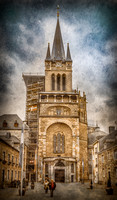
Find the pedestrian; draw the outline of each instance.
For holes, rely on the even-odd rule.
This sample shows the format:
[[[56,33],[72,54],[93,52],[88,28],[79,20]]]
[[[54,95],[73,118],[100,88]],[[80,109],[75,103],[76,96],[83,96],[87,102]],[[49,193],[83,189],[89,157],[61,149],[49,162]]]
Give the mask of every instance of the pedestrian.
[[[47,193],[49,188],[49,182],[47,178],[45,178],[44,185],[45,193]]]
[[[53,197],[53,191],[55,190],[56,186],[56,184],[52,178],[51,181],[49,185],[50,193],[50,197]]]

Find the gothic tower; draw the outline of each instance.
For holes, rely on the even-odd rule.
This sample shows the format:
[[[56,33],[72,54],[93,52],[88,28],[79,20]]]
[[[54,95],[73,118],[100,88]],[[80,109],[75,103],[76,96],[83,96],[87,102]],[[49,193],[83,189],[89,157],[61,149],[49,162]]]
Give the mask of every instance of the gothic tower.
[[[50,54],[50,45],[48,42],[47,56],[46,54],[45,65],[45,91],[48,92],[54,91],[57,92],[57,91],[62,92],[72,92],[72,62],[70,53],[69,44],[67,44],[67,54],[65,58],[65,53],[63,43],[60,27],[59,20],[59,10],[57,13],[57,23],[56,28],[53,45],[52,52],[52,54]]]
[[[52,52],[50,52],[50,44],[48,44],[47,52],[45,62],[45,76],[33,75],[23,75],[24,80],[26,84],[27,90],[26,115],[30,129],[30,141],[29,162],[29,167],[32,165],[31,171],[28,172],[29,176],[35,175],[39,181],[46,178],[45,177],[53,178],[57,182],[74,182],[79,181],[82,179],[88,179],[87,142],[87,121],[86,100],[86,96],[84,92],[82,97],[80,91],[72,90],[72,61],[70,51],[69,44],[67,44],[67,48],[66,57],[65,54],[64,47],[62,37],[59,20],[59,10],[57,10],[57,22],[54,39],[53,43]],[[36,141],[36,144],[33,142]]]

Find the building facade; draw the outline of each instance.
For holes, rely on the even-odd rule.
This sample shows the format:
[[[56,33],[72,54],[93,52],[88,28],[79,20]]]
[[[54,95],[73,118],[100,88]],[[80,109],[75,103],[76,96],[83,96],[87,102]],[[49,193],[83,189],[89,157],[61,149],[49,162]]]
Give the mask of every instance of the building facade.
[[[100,128],[98,126],[94,127],[90,127],[89,125],[88,130],[88,163],[89,177],[90,181],[92,179],[94,183],[98,183],[99,179],[99,175],[98,162],[98,153],[100,152],[100,148],[99,143],[100,139],[104,137],[104,136],[108,136],[106,135],[108,134],[100,130]]]
[[[19,117],[17,114],[5,114],[1,116],[0,117],[0,185],[4,182],[6,185],[11,183],[11,181],[18,180],[22,179],[21,178],[21,168],[19,165],[19,154],[20,144],[21,134],[22,130],[23,122]],[[28,127],[25,123],[24,128],[24,142],[25,140],[24,149],[24,169],[24,177],[26,177],[26,172],[27,158],[28,140],[28,136],[29,132]]]
[[[12,136],[8,134],[4,134],[4,136],[0,136],[0,187],[2,187],[4,183],[5,186],[9,185],[12,181],[16,180],[21,180],[21,167],[19,165],[19,149],[20,143],[19,139],[14,136]],[[24,162],[23,172],[25,178],[26,176],[26,169],[27,151],[27,147],[28,146],[24,145],[24,159],[23,164]]]
[[[1,115],[0,118],[0,135],[4,135],[3,136],[5,135],[3,134],[10,133],[11,136],[13,136],[17,137],[20,141],[22,128],[23,126],[23,122],[20,117],[16,114],[3,114],[5,115]],[[29,129],[27,125],[25,123],[24,128],[24,139],[27,144],[28,144]]]
[[[87,147],[87,121],[86,100],[86,96],[84,92],[82,97],[80,91],[72,90],[72,61],[70,51],[69,44],[67,44],[67,52],[65,57],[65,54],[59,21],[59,10],[57,13],[57,22],[55,34],[53,44],[52,53],[50,53],[50,44],[48,44],[47,52],[45,62],[45,76],[30,75],[22,74],[26,85],[27,92],[26,99],[26,115],[30,129],[30,141],[29,162],[29,166],[33,166],[29,172],[30,176],[34,174],[36,168],[38,180],[44,179],[46,177],[53,178],[57,182],[74,182],[79,181],[82,179],[87,179],[88,177]],[[37,153],[36,160],[34,156],[36,151]],[[35,114],[35,121],[34,119]]]
[[[98,157],[99,163],[98,162],[99,177],[99,183],[103,184],[107,184],[107,183],[109,176],[111,177],[111,181],[112,185],[117,185],[117,130],[112,130],[114,131],[110,131],[108,135],[104,137],[99,141],[100,151],[98,154],[99,159]]]
[[[88,161],[89,175],[89,179],[92,179],[93,183],[106,184],[110,175],[111,178],[112,186],[117,185],[117,130],[115,130],[115,127],[109,127],[109,134],[106,133],[100,130],[99,127],[95,127],[95,129],[91,131],[91,129],[89,130],[88,135]]]

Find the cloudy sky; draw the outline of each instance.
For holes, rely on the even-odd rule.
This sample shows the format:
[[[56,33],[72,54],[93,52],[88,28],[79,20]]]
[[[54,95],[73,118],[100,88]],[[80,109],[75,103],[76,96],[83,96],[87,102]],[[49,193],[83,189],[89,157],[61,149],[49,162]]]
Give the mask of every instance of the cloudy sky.
[[[47,45],[49,41],[52,50],[52,47],[56,24],[56,6],[60,4],[60,23],[65,51],[69,41],[71,54],[73,62],[73,89],[79,88],[81,92],[85,91],[87,98],[87,107],[89,124],[96,124],[96,120],[101,129],[107,131],[109,125],[113,125],[117,117],[117,0],[37,0],[0,0],[0,78],[0,115],[10,113],[17,113],[23,120],[25,117],[25,98],[26,96],[25,85],[22,79],[22,73],[35,73],[44,74],[44,60],[46,55]]]

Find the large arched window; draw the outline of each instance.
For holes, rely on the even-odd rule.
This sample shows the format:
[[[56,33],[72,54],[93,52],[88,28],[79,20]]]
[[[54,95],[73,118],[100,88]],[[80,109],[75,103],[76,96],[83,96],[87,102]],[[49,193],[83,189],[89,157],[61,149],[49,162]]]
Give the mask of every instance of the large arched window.
[[[60,134],[59,132],[58,134],[53,136],[53,147],[54,151],[52,152],[57,153],[65,153],[65,136]]]
[[[62,90],[65,91],[66,89],[66,77],[64,73],[62,76]]]
[[[57,90],[60,91],[60,74],[58,74],[57,77]]]
[[[52,90],[55,90],[55,76],[56,75],[52,74],[51,78]]]

